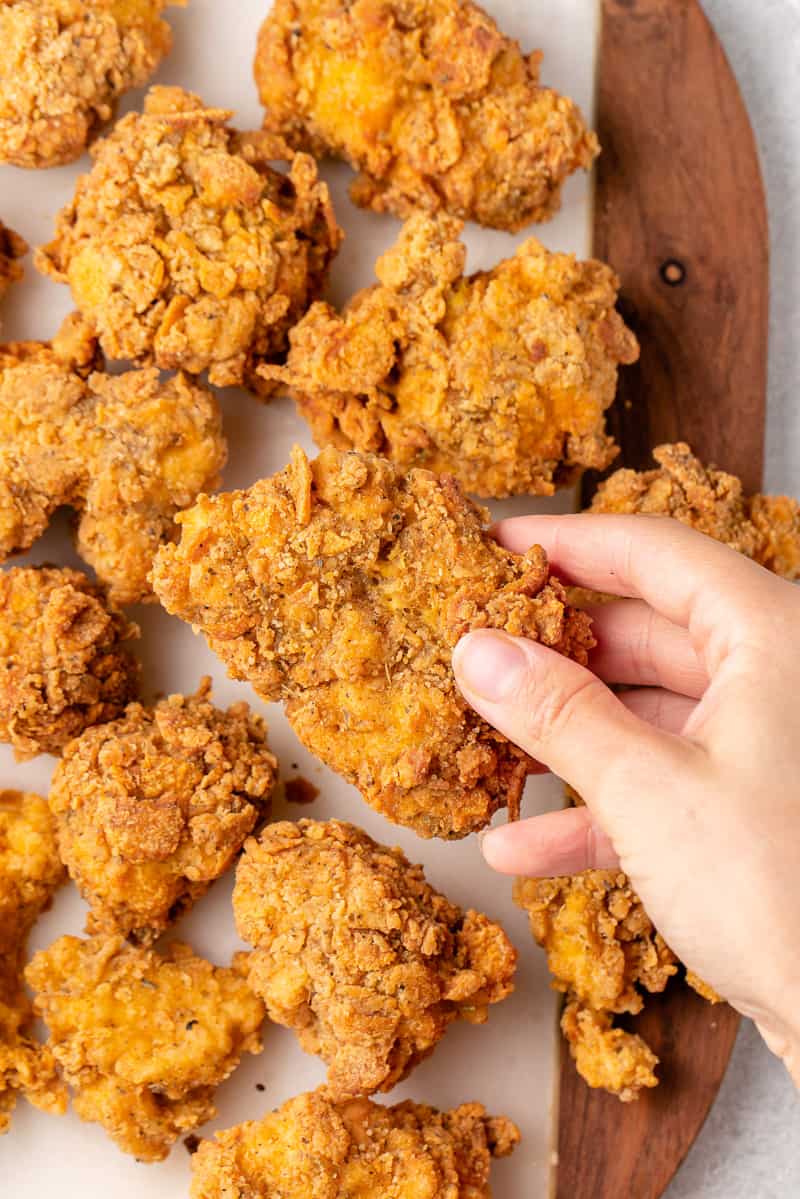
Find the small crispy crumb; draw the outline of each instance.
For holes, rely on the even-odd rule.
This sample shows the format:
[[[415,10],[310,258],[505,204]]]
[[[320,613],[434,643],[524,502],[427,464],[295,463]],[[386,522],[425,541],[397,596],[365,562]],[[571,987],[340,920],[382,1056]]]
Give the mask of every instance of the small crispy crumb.
[[[203,631],[234,677],[249,680],[264,700],[284,699],[288,718],[304,745],[356,786],[378,811],[425,836],[462,837],[486,825],[499,807],[516,813],[530,762],[527,756],[474,714],[457,687],[451,664],[452,649],[467,630],[492,627],[536,640],[585,664],[593,640],[588,616],[570,609],[540,546],[521,558],[500,547],[488,532],[488,513],[466,500],[453,479],[414,469],[406,476],[388,461],[371,455],[326,449],[311,463],[297,446],[287,469],[245,491],[206,496],[180,516],[182,540],[161,552],[153,570],[153,585],[165,608]]]
[[[261,1120],[248,1122],[217,1133],[213,1140],[203,1140],[192,1161],[191,1199],[234,1199],[235,1195],[263,1199],[338,1199],[348,1195],[362,1199],[491,1199],[489,1176],[492,1159],[510,1155],[520,1140],[519,1129],[506,1117],[489,1117],[480,1103],[466,1103],[447,1112],[408,1101],[387,1108],[364,1098],[336,1103],[325,1088],[295,1097]]]
[[[53,343],[28,342],[0,345],[0,561],[29,548],[45,530],[54,511],[65,503],[78,511],[77,549],[108,588],[111,603],[128,604],[151,598],[148,575],[157,546],[174,535],[174,513],[193,502],[200,491],[215,487],[227,455],[219,408],[213,395],[181,374],[162,380],[155,369],[133,370],[112,376],[99,369],[96,344],[83,323],[70,317]]]
[[[90,726],[119,716],[138,691],[139,667],[124,643],[139,636],[139,629],[107,602],[103,590],[82,573],[68,568],[30,567],[0,571],[0,741],[10,742],[19,760],[44,752],[58,754],[70,740]]]
[[[155,87],[148,93],[143,113],[129,113],[94,150],[95,166],[79,180],[74,199],[58,216],[55,239],[36,253],[36,266],[49,276],[69,284],[76,306],[97,334],[107,357],[198,374],[207,370],[210,382],[219,386],[260,383],[254,369],[259,361],[282,362],[289,329],[319,294],[341,238],[326,185],[319,180],[314,162],[308,155],[295,155],[288,175],[279,174],[267,163],[275,148],[265,135],[239,135],[227,125],[231,112],[207,108],[198,97],[178,88]]]
[[[548,220],[559,208],[562,184],[577,168],[588,169],[600,148],[574,102],[539,83],[540,51],[524,55],[517,42],[503,35],[489,15],[469,0],[363,0],[355,5],[346,0],[276,0],[259,34],[254,73],[265,112],[265,128],[283,137],[295,149],[344,158],[361,172],[351,188],[351,198],[360,206],[405,217],[415,210],[444,211],[500,229],[515,231],[532,222]]]
[[[0,161],[27,168],[51,167],[68,163],[79,157],[100,126],[112,117],[118,98],[129,89],[143,86],[171,47],[171,29],[160,13],[171,4],[182,5],[186,0],[4,0],[0,7]]]
[[[262,368],[264,376],[288,384],[319,445],[381,453],[406,470],[415,465],[455,476],[466,491],[484,497],[551,493],[588,468],[604,470],[619,451],[605,430],[604,413],[615,397],[618,366],[638,358],[638,343],[615,309],[619,281],[610,268],[597,261],[578,262],[573,255],[551,253],[533,238],[489,271],[464,276],[466,249],[460,238],[462,224],[453,218],[418,215],[407,221],[395,246],[377,262],[379,284],[358,292],[340,314],[327,304],[316,303],[292,332],[286,368]]]
[[[427,884],[422,867],[411,864],[399,850],[382,846],[351,824],[302,820],[268,825],[258,839],[250,838],[238,866],[233,902],[238,932],[255,948],[249,959],[249,983],[264,1000],[270,1020],[295,1030],[305,1052],[317,1054],[328,1064],[328,1092],[337,1099],[389,1090],[430,1054],[453,1020],[485,1023],[489,1007],[512,993],[517,954],[500,926],[475,910],[463,911]]]
[[[55,817],[61,857],[90,907],[86,928],[92,933],[120,933],[141,943],[150,943],[191,906],[232,864],[247,837],[267,815],[278,763],[267,747],[265,722],[241,702],[224,711],[213,707],[209,680],[205,678],[195,696],[173,695],[149,709],[132,703],[121,718],[89,730],[68,745],[51,782],[50,805]]]
[[[144,1161],[162,1160],[180,1135],[190,1132],[215,1114],[213,1099],[215,1087],[232,1073],[244,1052],[259,1053],[263,1006],[244,981],[245,955],[236,955],[231,968],[217,967],[193,954],[188,946],[174,941],[161,953],[128,945],[120,936],[85,940],[65,935],[33,958],[24,975],[36,994],[34,1006],[49,1028],[48,1046],[73,1092],[73,1108],[83,1120],[100,1123],[122,1150]],[[187,1012],[193,1016],[196,1025],[189,1034],[185,1030]]]
[[[0,221],[0,301],[11,285],[22,278],[23,270],[18,260],[27,253],[28,247],[25,241]]]
[[[202,1140],[196,1134],[191,1134],[185,1138],[184,1137],[183,1143],[188,1153],[192,1155],[196,1152]]]

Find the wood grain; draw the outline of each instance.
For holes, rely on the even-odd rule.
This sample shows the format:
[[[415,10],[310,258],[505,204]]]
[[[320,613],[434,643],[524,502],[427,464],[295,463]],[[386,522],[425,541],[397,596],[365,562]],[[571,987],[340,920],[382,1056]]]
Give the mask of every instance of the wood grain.
[[[769,275],[766,204],[754,137],[738,87],[722,49],[700,6],[692,0],[602,0],[597,127],[603,149],[597,176],[594,253],[613,264],[623,279],[621,309],[641,340],[640,364],[622,371],[620,391],[608,423],[623,451],[619,463],[640,469],[651,465],[651,446],[664,441],[687,440],[700,457],[740,475],[749,491],[759,490],[762,481],[766,403]],[[661,997],[650,997],[636,1026],[661,1059],[661,1085],[630,1106],[584,1086],[565,1047],[561,1066],[556,1199],[659,1199],[694,1140],[716,1096],[735,1041],[739,1018],[728,1006],[711,1007],[680,983]],[[597,479],[584,480],[584,501],[588,503]]]

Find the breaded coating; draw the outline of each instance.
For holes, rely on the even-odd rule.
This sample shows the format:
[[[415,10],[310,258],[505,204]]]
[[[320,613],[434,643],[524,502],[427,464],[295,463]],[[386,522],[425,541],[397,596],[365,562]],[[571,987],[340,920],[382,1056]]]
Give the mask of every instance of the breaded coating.
[[[227,126],[231,112],[206,108],[197,96],[176,88],[154,87],[147,95],[144,112],[128,114],[94,150],[95,166],[78,181],[74,199],[58,216],[55,239],[37,252],[36,265],[47,275],[69,284],[76,306],[98,335],[106,356],[196,374],[206,371],[213,385],[259,384],[254,370],[258,361],[283,361],[288,331],[322,290],[330,262],[341,240],[326,185],[318,180],[315,162],[305,154],[294,157],[288,177],[267,165],[275,144],[263,135],[240,135]]]
[[[659,1060],[640,1036],[615,1027],[609,1014],[573,1001],[567,1004],[561,1018],[561,1028],[569,1044],[578,1072],[591,1088],[603,1089],[616,1096],[623,1102],[631,1102],[638,1099],[642,1089],[658,1086],[658,1080],[654,1072]]]
[[[638,343],[615,309],[618,281],[611,269],[596,261],[578,262],[573,255],[551,253],[532,238],[490,271],[464,277],[466,249],[459,237],[463,225],[452,217],[416,215],[406,223],[394,248],[377,261],[378,284],[356,294],[341,315],[327,304],[316,303],[290,335],[291,350],[285,368],[264,368],[264,377],[288,384],[319,445],[381,453],[406,471],[414,465],[454,475],[464,489],[476,495],[549,494],[586,468],[605,469],[619,451],[605,431],[604,412],[615,399],[618,365],[638,358]]]
[[[505,1117],[489,1117],[479,1103],[468,1103],[444,1112],[409,1101],[388,1108],[363,1098],[338,1103],[323,1089],[295,1097],[259,1121],[251,1121],[217,1133],[213,1140],[203,1140],[192,1159],[191,1199],[346,1199],[491,1199],[489,1176],[492,1159],[510,1155],[521,1137],[516,1126]]]
[[[800,578],[800,503],[785,496],[745,495],[739,478],[700,463],[685,443],[657,446],[652,455],[659,465],[657,469],[641,472],[625,469],[616,472],[600,486],[590,508],[592,512],[661,515],[670,516],[729,546],[785,578]]]
[[[250,838],[237,867],[233,904],[239,934],[255,947],[249,966],[249,983],[264,1000],[270,1020],[295,1030],[304,1051],[320,1055],[328,1066],[328,1094],[337,1100],[389,1090],[431,1053],[451,1022],[459,1018],[481,1024],[487,1019],[488,1005],[506,998],[513,989],[516,953],[501,927],[473,909],[465,913],[426,883],[422,867],[411,864],[400,850],[382,846],[354,826],[336,821],[303,820],[269,825],[258,839]]]
[[[215,1115],[213,1098],[215,1087],[232,1073],[244,1052],[259,1053],[263,1006],[244,981],[245,955],[236,955],[231,968],[217,967],[195,955],[188,946],[174,941],[161,953],[127,944],[120,936],[85,940],[66,935],[33,958],[24,975],[36,993],[34,1008],[49,1026],[48,1045],[73,1093],[74,1109],[83,1120],[100,1123],[121,1149],[146,1162],[164,1159],[176,1139]]]
[[[124,643],[139,636],[139,628],[106,601],[103,589],[78,570],[31,566],[0,571],[0,741],[10,742],[19,760],[44,752],[59,754],[67,743],[90,726],[116,718],[137,694],[140,668]]]
[[[143,86],[171,47],[171,29],[160,15],[168,5],[184,5],[187,0],[1,0],[0,5],[0,161],[28,168],[54,167],[78,159],[102,123],[112,118],[118,98],[127,90]]]
[[[216,486],[227,455],[216,398],[181,374],[162,381],[155,369],[133,370],[113,376],[98,369],[90,373],[95,348],[80,326],[70,322],[54,344],[30,342],[0,346],[0,561],[29,548],[45,530],[55,509],[68,504],[78,512],[77,549],[107,587],[112,604],[129,604],[152,597],[147,577],[157,546],[174,535],[174,512],[194,502],[199,492]]]
[[[50,906],[53,894],[66,878],[66,872],[58,857],[54,831],[47,802],[36,794],[0,790],[0,1133],[6,1132],[18,1093],[23,1093],[30,1102],[48,1112],[63,1113],[66,1105],[66,1093],[58,1078],[53,1059],[48,1050],[31,1039],[29,1031],[33,1011],[23,986],[22,974],[28,934],[39,915]]]
[[[451,666],[452,648],[467,630],[490,626],[531,638],[585,663],[592,640],[589,617],[571,610],[540,546],[521,558],[500,547],[488,534],[488,514],[465,498],[453,480],[416,469],[405,476],[388,461],[369,455],[326,449],[311,463],[297,446],[286,470],[245,490],[204,498],[178,518],[183,531],[179,544],[161,549],[151,579],[163,606],[203,631],[234,677],[249,680],[262,699],[286,701],[286,714],[303,744],[359,789],[370,804],[389,818],[426,836],[461,837],[484,826],[500,806],[516,811],[531,759],[478,717],[459,693]]]
[[[25,241],[0,221],[0,301],[11,285],[22,278],[23,271],[18,261],[27,253],[28,247]],[[0,8],[0,25],[2,22],[2,8]]]
[[[589,169],[599,147],[575,103],[538,83],[542,52],[522,53],[518,43],[503,35],[486,11],[465,0],[276,0],[260,32],[254,72],[265,112],[265,128],[284,137],[292,148],[344,158],[361,172],[351,188],[352,199],[360,206],[405,217],[415,210],[440,210],[496,228],[515,231],[532,222],[548,220],[560,206],[562,184],[577,168]]]
[[[68,745],[54,775],[49,800],[56,823],[60,855],[91,909],[86,922],[88,933],[119,934],[149,944],[188,909],[233,862],[246,838],[268,813],[278,763],[267,747],[265,722],[241,702],[223,711],[212,706],[210,680],[205,678],[194,696],[173,695],[150,708],[131,703],[122,718],[88,730]]]

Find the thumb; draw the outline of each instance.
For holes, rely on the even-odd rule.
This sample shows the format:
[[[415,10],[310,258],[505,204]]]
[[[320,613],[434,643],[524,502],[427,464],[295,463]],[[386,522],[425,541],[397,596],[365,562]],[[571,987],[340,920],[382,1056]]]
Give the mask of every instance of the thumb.
[[[538,643],[496,631],[480,630],[463,637],[454,650],[453,665],[458,685],[467,701],[481,716],[521,748],[575,788],[593,808],[613,838],[615,832],[631,787],[636,787],[637,810],[643,815],[654,778],[672,775],[685,764],[687,755],[695,751],[691,744],[648,724],[626,708],[600,679],[579,664]]]

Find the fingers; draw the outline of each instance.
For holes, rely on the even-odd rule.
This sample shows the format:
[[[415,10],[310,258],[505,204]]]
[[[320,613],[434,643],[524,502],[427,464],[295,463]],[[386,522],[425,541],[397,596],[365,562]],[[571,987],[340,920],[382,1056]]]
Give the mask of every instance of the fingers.
[[[687,631],[667,620],[641,600],[622,600],[589,608],[598,644],[591,657],[591,670],[608,683],[657,687],[699,699],[708,687],[709,677],[694,648]]]
[[[578,873],[588,869],[614,869],[619,867],[619,860],[610,840],[599,826],[595,824],[588,809],[583,807],[550,813],[490,830],[482,837],[481,850],[489,866],[503,874],[548,877]]]
[[[564,580],[596,591],[643,599],[659,613],[685,629],[698,620],[706,629],[724,622],[742,632],[764,622],[764,613],[771,598],[789,586],[740,554],[671,518],[591,514],[559,516],[536,516],[513,518],[496,525],[495,534],[503,546],[520,553],[535,543],[543,545],[555,573]]]
[[[568,782],[587,798],[600,803],[609,781],[621,772],[645,782],[656,767],[667,767],[681,757],[681,742],[639,719],[590,671],[539,644],[490,630],[481,630],[464,637],[456,647],[453,662],[456,678],[465,698],[484,718],[532,756]]]
[[[687,697],[656,688],[642,688],[619,694],[618,698],[628,711],[637,716],[642,720],[666,732],[677,735],[683,734],[698,705],[696,701]]]

